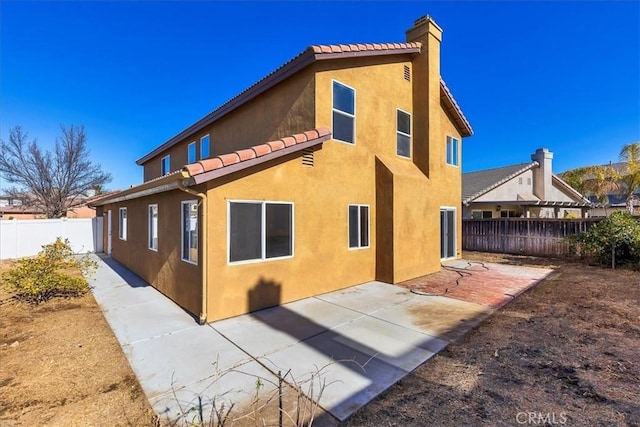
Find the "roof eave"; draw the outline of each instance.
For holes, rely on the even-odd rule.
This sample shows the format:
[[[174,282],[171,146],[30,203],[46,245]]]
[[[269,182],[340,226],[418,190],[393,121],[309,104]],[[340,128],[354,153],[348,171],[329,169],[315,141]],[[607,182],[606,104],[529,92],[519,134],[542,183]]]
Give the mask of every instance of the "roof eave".
[[[296,144],[292,146],[255,158],[247,160],[217,169],[202,173],[192,176],[187,185],[195,185],[203,183],[243,170],[289,155],[320,144],[331,138],[330,134],[305,142]]]
[[[473,130],[469,122],[464,115],[461,109],[443,79],[441,79],[440,81],[441,95],[441,100],[444,101],[446,110],[454,120],[454,123],[463,137],[468,137],[473,135]]]
[[[372,50],[365,50],[345,52],[317,52],[312,45],[288,62],[215,110],[176,135],[160,146],[136,161],[136,165],[142,165],[177,143],[212,123],[291,76],[319,60],[342,59],[356,57],[371,57],[385,55],[413,54],[420,53],[422,46],[418,43],[408,43],[409,47],[402,47]]]
[[[173,184],[174,184],[177,189],[177,181],[188,178],[188,174],[180,170],[171,173],[144,183],[116,193],[110,196],[99,199],[88,204],[91,207],[95,207],[127,200],[138,198],[147,195],[153,194],[164,191],[167,191],[173,188],[167,188]]]

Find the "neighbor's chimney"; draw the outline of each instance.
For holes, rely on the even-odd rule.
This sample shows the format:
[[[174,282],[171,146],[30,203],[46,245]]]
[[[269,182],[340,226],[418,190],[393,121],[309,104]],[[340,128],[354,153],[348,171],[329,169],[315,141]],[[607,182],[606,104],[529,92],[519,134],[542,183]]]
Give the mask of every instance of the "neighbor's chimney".
[[[428,14],[414,21],[414,26],[405,32],[407,42],[421,42],[421,52],[412,59],[412,70],[411,74],[413,98],[413,161],[424,174],[429,178],[430,159],[434,161],[445,158],[444,148],[445,144],[439,140],[441,136],[436,133],[439,127],[440,97],[440,45],[442,38],[442,30]]]
[[[531,155],[531,159],[539,163],[539,167],[533,169],[533,194],[542,200],[546,200],[546,195],[551,193],[552,179],[552,165],[553,153],[546,148],[538,148],[535,153]]]

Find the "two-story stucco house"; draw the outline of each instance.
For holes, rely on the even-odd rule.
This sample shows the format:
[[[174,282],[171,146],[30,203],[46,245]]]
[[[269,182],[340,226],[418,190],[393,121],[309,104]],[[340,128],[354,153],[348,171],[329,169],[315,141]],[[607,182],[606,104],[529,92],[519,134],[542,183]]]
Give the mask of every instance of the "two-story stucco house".
[[[440,48],[442,31],[428,15],[415,22],[403,43],[331,45],[312,45],[283,66],[137,161],[144,169],[144,183],[102,200],[97,204],[105,220],[105,249],[115,258],[204,322],[216,320],[374,280],[396,283],[440,270],[440,260],[459,257],[461,246],[461,140],[473,131],[440,76]]]
[[[463,174],[462,195],[463,217],[476,219],[508,217],[561,218],[566,216],[585,217],[592,205],[589,200],[552,172],[553,153],[545,148],[539,148],[531,157],[531,162]]]

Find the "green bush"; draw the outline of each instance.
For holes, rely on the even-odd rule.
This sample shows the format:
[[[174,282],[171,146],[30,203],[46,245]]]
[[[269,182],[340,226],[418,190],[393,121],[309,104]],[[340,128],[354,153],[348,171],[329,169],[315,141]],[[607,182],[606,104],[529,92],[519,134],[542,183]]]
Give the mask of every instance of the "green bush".
[[[625,264],[637,267],[640,266],[640,222],[627,211],[619,211],[612,214],[585,232],[574,237],[570,241],[584,257],[591,259],[602,265],[612,266],[612,254],[615,254],[615,264]]]
[[[54,243],[44,246],[37,256],[18,260],[15,267],[3,273],[2,280],[3,286],[15,293],[15,298],[32,303],[39,303],[54,297],[65,297],[80,296],[87,292],[89,288],[85,275],[90,274],[98,265],[86,256],[74,256],[68,239],[63,240],[58,237]]]

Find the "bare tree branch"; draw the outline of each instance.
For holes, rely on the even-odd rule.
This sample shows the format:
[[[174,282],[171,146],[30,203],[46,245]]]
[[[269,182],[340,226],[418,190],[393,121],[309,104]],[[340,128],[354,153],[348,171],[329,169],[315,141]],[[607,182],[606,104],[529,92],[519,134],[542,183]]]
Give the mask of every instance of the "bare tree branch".
[[[28,142],[28,133],[23,130],[21,126],[16,126],[10,129],[8,143],[0,139],[0,173],[8,183],[16,185],[8,191],[14,196],[21,192],[23,202],[39,209],[49,218],[63,217],[70,207],[89,190],[102,187],[111,180],[110,174],[103,171],[99,165],[91,162],[84,127],[72,125],[68,127],[61,125],[61,138],[57,139],[53,152],[43,150],[34,139]]]

